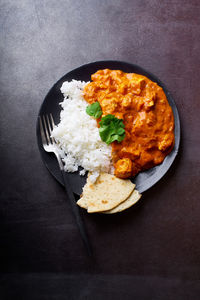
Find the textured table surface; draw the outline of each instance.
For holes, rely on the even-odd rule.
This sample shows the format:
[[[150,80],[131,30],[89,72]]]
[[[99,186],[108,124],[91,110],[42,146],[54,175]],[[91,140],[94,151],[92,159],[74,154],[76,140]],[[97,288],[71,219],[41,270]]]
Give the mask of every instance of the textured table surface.
[[[200,91],[199,77],[200,63],[200,2],[196,0],[163,1],[153,0],[149,1],[113,0],[109,1],[85,0],[56,1],[50,0],[0,0],[1,41],[0,46],[0,128],[1,132],[0,139],[0,198],[0,299],[135,299],[186,299],[197,300],[200,296],[200,205],[199,197],[200,169],[199,147],[200,137],[199,123],[200,109],[199,99]],[[91,215],[83,214],[94,253],[94,260],[88,258],[79,236],[64,190],[47,171],[41,160],[36,143],[35,127],[37,115],[41,104],[50,87],[62,76],[70,70],[88,62],[107,59],[122,60],[137,64],[152,72],[164,82],[174,97],[180,115],[182,135],[180,151],[177,159],[165,177],[151,189],[144,194],[140,203],[126,212],[113,216]]]

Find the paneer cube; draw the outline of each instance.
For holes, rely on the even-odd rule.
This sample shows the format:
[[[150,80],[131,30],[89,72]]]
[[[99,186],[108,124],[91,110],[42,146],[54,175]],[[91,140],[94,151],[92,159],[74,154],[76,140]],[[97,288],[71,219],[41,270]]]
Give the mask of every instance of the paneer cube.
[[[128,158],[124,158],[119,160],[118,160],[115,165],[115,169],[114,173],[116,177],[123,178],[127,178],[131,177],[132,172],[133,168],[132,161]]]

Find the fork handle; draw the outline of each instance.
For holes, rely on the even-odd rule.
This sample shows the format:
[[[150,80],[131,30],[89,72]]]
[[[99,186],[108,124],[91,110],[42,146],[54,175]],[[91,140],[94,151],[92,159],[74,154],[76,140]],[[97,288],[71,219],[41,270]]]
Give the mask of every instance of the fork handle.
[[[70,183],[66,175],[64,170],[61,170],[62,175],[67,195],[70,202],[71,208],[72,210],[77,224],[83,241],[87,249],[89,256],[92,256],[92,252],[91,248],[86,231],[85,226],[81,217],[79,208],[76,202],[73,191],[72,191]]]

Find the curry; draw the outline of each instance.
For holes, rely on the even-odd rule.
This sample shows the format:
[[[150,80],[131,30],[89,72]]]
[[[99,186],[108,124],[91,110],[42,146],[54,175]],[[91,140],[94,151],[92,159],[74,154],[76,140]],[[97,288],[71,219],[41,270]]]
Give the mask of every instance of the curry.
[[[125,73],[119,70],[113,70],[106,69],[98,71],[91,76],[92,81],[84,87],[84,97],[87,102],[91,104],[97,101],[101,104],[103,115],[112,114],[116,117],[123,120],[125,127],[125,137],[123,141],[119,143],[117,141],[112,143],[112,158],[115,170],[115,175],[120,178],[129,178],[141,171],[152,167],[161,163],[174,147],[174,119],[172,110],[168,102],[165,94],[162,88],[156,83],[144,76],[133,73]]]

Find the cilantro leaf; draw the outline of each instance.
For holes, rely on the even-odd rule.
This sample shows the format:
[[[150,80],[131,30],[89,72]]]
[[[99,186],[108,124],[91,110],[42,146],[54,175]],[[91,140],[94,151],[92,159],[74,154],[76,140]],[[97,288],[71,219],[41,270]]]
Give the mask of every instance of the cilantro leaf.
[[[97,119],[101,117],[102,113],[101,107],[98,101],[91,104],[92,105],[87,106],[86,111],[87,114],[91,116],[92,116]]]
[[[108,144],[109,144],[116,140],[116,141],[121,142],[125,137],[125,133],[123,121],[124,120],[116,118],[114,115],[109,114],[104,117],[103,117],[99,123],[100,126],[99,131],[100,136],[102,140]]]

